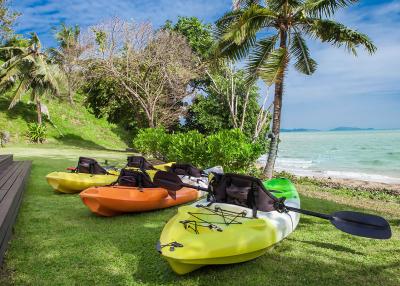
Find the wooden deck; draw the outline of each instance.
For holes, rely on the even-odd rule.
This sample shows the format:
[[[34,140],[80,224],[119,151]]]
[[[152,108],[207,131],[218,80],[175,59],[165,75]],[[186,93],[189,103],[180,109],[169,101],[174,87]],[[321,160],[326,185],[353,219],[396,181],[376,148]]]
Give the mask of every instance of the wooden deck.
[[[12,234],[12,228],[15,222],[22,199],[25,187],[31,168],[31,161],[13,161],[13,155],[0,155],[0,265],[1,265],[10,239]]]

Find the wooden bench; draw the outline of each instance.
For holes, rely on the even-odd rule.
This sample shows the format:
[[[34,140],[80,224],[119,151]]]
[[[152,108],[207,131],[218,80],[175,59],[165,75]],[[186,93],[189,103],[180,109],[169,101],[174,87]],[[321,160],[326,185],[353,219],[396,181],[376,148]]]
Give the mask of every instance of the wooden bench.
[[[10,239],[12,234],[12,228],[15,222],[22,199],[23,193],[31,168],[31,161],[13,161],[13,155],[0,155],[0,265],[1,265]]]

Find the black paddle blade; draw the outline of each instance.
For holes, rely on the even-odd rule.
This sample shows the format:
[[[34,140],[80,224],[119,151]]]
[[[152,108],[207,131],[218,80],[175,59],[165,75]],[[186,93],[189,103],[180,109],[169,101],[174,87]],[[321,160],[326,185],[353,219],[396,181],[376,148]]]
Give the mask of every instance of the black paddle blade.
[[[163,188],[167,189],[168,193],[175,201],[176,197],[176,191],[180,190],[183,186],[183,184],[180,178],[176,175],[175,174],[163,171],[157,171],[153,179],[153,183]]]
[[[392,235],[390,226],[388,222],[383,218],[379,216],[374,215],[348,211],[340,211],[332,214],[331,222],[334,226],[342,231],[353,235],[370,238],[379,239],[389,239]]]

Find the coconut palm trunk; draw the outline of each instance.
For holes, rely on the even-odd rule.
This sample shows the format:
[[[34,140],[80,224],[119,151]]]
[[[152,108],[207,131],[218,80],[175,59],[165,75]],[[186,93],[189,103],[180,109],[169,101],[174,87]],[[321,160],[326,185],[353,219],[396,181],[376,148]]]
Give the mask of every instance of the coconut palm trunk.
[[[258,79],[263,80],[267,86],[275,85],[275,93],[270,146],[268,158],[264,171],[266,176],[272,177],[278,150],[285,72],[291,59],[296,70],[305,75],[310,75],[314,73],[317,67],[316,61],[311,58],[305,37],[318,40],[325,43],[329,43],[336,47],[344,47],[356,56],[358,47],[363,47],[371,55],[377,49],[368,36],[331,19],[337,11],[358,2],[355,0],[298,0],[294,1],[282,0],[234,0],[233,11],[229,11],[217,21],[217,30],[218,42],[215,54],[217,58],[225,58],[236,61],[246,59],[247,61],[248,82],[253,83]]]
[[[36,104],[37,116],[37,121],[40,126],[42,123],[42,119],[41,104],[39,99],[37,96],[36,100]]]
[[[68,93],[68,98],[71,105],[73,105],[74,104],[73,93],[71,86],[72,85],[70,75],[68,74],[65,76],[67,77]]]
[[[277,80],[275,84],[274,105],[273,115],[272,120],[272,128],[270,144],[267,162],[264,169],[264,173],[268,178],[272,178],[276,159],[278,151],[279,140],[281,120],[283,93],[284,83],[285,71],[287,67],[287,57],[283,63],[281,71],[278,75]],[[287,32],[285,27],[280,28],[280,48],[286,49],[287,43]]]

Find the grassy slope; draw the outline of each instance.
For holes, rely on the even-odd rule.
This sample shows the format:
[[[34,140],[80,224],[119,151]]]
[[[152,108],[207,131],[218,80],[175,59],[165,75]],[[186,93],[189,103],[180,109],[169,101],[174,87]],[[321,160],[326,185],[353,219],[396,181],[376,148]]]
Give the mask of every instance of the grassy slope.
[[[64,149],[60,151],[50,150],[33,150],[35,154],[32,173],[28,189],[21,208],[10,249],[6,257],[6,271],[11,279],[10,284],[21,285],[205,285],[387,285],[400,285],[399,251],[400,239],[399,215],[388,215],[382,210],[382,214],[389,218],[394,232],[394,237],[388,241],[369,240],[348,235],[336,230],[330,224],[315,218],[303,216],[297,230],[287,239],[277,245],[264,256],[249,262],[225,266],[209,266],[184,276],[176,276],[155,250],[155,245],[165,222],[176,213],[176,208],[148,213],[127,215],[111,218],[101,218],[91,214],[81,202],[78,195],[61,195],[54,193],[46,183],[44,177],[49,171],[60,170],[72,164],[79,152]],[[336,210],[353,208],[328,201],[304,196],[302,200],[303,207],[329,213]],[[124,161],[125,153],[97,152],[98,157]],[[24,157],[28,155],[27,150],[9,150]],[[87,151],[89,155],[94,155],[94,151]],[[3,277],[2,286],[8,278]],[[300,186],[300,191],[309,192]]]
[[[82,147],[93,149],[102,149],[106,148],[119,149],[125,149],[128,134],[116,125],[108,123],[105,119],[98,119],[83,106],[82,100],[78,97],[74,105],[56,100],[46,103],[50,113],[51,121],[54,125],[47,121],[46,125],[48,129],[48,143],[60,145],[66,145]],[[22,144],[26,143],[27,123],[36,121],[36,115],[34,105],[21,102],[11,110],[7,110],[10,100],[4,97],[0,97],[0,130],[6,130],[10,132],[12,137],[12,144]]]

